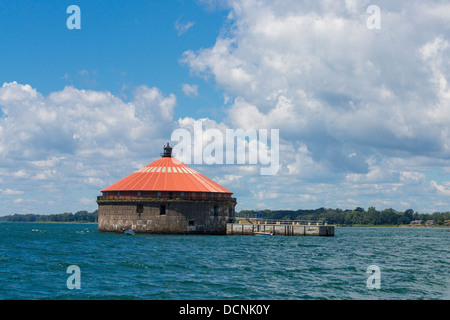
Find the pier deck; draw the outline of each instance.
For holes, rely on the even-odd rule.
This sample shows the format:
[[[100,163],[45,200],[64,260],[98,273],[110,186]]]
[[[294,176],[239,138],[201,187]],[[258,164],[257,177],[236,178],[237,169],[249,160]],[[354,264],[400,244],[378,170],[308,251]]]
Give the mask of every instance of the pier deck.
[[[226,230],[226,235],[254,235],[260,233],[266,233],[274,235],[293,236],[334,236],[334,230],[335,226],[331,225],[311,225],[289,224],[273,223],[275,224],[259,223],[253,223],[250,219],[244,223],[227,223]]]

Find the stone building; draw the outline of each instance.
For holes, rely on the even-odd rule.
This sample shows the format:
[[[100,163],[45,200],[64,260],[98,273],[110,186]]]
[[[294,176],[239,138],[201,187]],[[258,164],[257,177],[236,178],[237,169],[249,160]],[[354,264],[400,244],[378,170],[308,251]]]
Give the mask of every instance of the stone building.
[[[172,157],[172,149],[168,143],[164,148],[164,152],[159,159],[153,162],[102,190],[102,195],[97,198],[98,207],[98,231],[117,232],[123,232],[128,229],[138,233],[180,234],[226,234],[226,223],[234,220],[236,201],[232,196],[232,192]]]

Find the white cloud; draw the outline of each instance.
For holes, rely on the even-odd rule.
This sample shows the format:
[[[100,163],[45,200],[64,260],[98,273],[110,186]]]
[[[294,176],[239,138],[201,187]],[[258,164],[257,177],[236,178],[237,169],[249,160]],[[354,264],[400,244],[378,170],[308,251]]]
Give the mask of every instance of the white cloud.
[[[81,204],[86,205],[91,205],[95,204],[95,199],[85,198],[80,198],[79,201]]]
[[[33,166],[40,167],[53,167],[58,164],[61,160],[64,160],[64,157],[57,157],[53,156],[49,158],[50,159],[36,161],[32,161],[30,162]],[[20,173],[19,175],[21,175]]]
[[[158,132],[167,133],[169,129],[166,124],[172,121],[176,99],[173,93],[165,98],[157,88],[150,88],[143,86],[137,88],[132,102],[127,103],[107,92],[79,90],[69,86],[60,91],[51,93],[48,97],[44,97],[29,86],[12,83],[3,85],[0,89],[0,105],[8,117],[0,119],[0,125],[2,129],[1,144],[4,155],[14,156],[19,155],[29,160],[35,166],[44,166],[55,165],[65,157],[61,154],[72,154],[91,155],[100,154],[111,157],[130,152],[137,152],[136,148],[153,135],[161,136]]]
[[[22,170],[24,169],[20,170],[19,170],[15,172],[11,173],[11,176],[18,178],[22,178],[30,176],[29,175],[26,170]]]
[[[103,179],[99,178],[92,177],[89,177],[82,179],[82,182],[87,185],[90,186],[96,187],[102,189],[106,184],[106,183]]]
[[[177,98],[172,94],[165,96],[159,89],[140,86],[136,88],[130,102],[126,102],[106,91],[79,90],[72,87],[67,87],[60,91],[51,92],[48,96],[44,96],[31,86],[13,82],[4,84],[0,89],[0,109],[7,116],[0,118],[0,167],[0,176],[2,180],[2,194],[21,194],[25,192],[30,195],[30,199],[41,196],[61,205],[79,201],[73,198],[72,192],[89,192],[93,200],[100,190],[131,172],[130,163],[134,162],[149,163],[158,156],[164,143],[176,124],[173,120],[173,114]],[[6,214],[9,208],[1,208],[1,214]],[[36,206],[27,210],[35,212],[40,209]],[[39,193],[51,192],[45,195]],[[80,198],[90,198],[86,196]]]
[[[303,5],[289,1],[275,4],[270,1],[229,1],[233,15],[233,31],[223,33],[213,47],[184,53],[183,61],[194,72],[202,76],[214,78],[218,85],[226,89],[226,93],[235,97],[234,105],[229,111],[230,123],[239,127],[257,123],[266,127],[283,128],[284,134],[299,136],[321,134],[324,139],[331,138],[339,143],[346,142],[378,148],[382,144],[415,153],[426,153],[436,148],[448,155],[447,145],[448,135],[445,131],[448,114],[448,100],[434,101],[437,79],[441,85],[441,96],[447,97],[447,81],[443,57],[449,54],[446,43],[440,35],[429,44],[427,37],[434,27],[432,17],[422,17],[422,7],[429,7],[428,3],[401,7],[385,4],[379,4],[383,10],[383,23],[386,27],[378,33],[368,29],[365,24],[367,17],[366,8],[353,1],[338,2],[332,6],[329,1],[307,2]],[[421,15],[420,25],[411,26],[415,18]],[[422,139],[421,145],[414,142],[418,139]],[[423,65],[424,56],[428,65]],[[397,30],[394,35],[391,30]]]
[[[198,85],[196,85],[182,84],[182,90],[186,96],[191,97],[197,97],[198,95]]]
[[[443,183],[445,184],[443,185],[439,185],[436,181],[432,180],[430,183],[438,192],[446,196],[450,196],[450,182]]]
[[[222,176],[218,176],[214,177],[214,181],[221,185],[226,185],[228,189],[229,188],[237,187],[243,177],[242,175],[232,174],[225,174]]]
[[[195,22],[189,21],[185,22],[181,22],[179,18],[175,23],[175,28],[178,32],[178,36],[180,36],[187,32],[193,25],[194,27]]]
[[[449,79],[450,71],[449,20],[450,4],[445,1],[412,1],[404,2],[380,1],[382,26],[380,30],[369,30],[366,25],[368,1],[342,0],[298,1],[240,0],[219,1],[201,0],[202,5],[229,10],[226,23],[212,46],[184,51],[181,60],[195,76],[213,81],[224,96],[226,119],[202,119],[204,128],[280,129],[280,171],[276,177],[261,177],[256,166],[200,166],[199,171],[221,182],[235,192],[240,208],[270,207],[275,209],[323,206],[391,206],[397,209],[407,205],[419,210],[447,204],[449,185],[428,175],[436,168],[442,169],[443,180],[450,171],[450,100]],[[137,87],[127,103],[109,92],[79,90],[69,86],[45,97],[29,85],[12,82],[0,87],[0,107],[3,115],[0,119],[0,175],[4,189],[29,191],[40,187],[55,191],[54,198],[40,203],[58,202],[64,191],[87,188],[96,195],[101,185],[111,183],[147,163],[158,154],[175,127],[192,128],[195,118],[187,117],[173,121],[176,98],[173,94],[165,95],[157,88]],[[195,24],[178,19],[175,26],[180,36]],[[198,96],[197,85],[182,84],[185,96]],[[77,194],[73,199],[91,199],[91,197]]]
[[[25,192],[17,190],[12,190],[8,188],[9,189],[0,189],[0,193],[4,194],[5,195],[17,195],[22,194]]]
[[[369,30],[366,25],[370,1],[285,1],[281,2],[236,0],[226,2],[230,11],[227,23],[213,46],[196,51],[187,50],[180,60],[189,67],[192,73],[204,79],[213,79],[224,92],[230,107],[226,110],[228,118],[223,121],[229,128],[280,128],[282,168],[276,182],[286,189],[288,194],[310,194],[301,185],[308,182],[323,190],[315,199],[334,199],[325,203],[361,203],[365,201],[388,205],[392,203],[422,205],[417,197],[427,193],[429,202],[437,202],[425,172],[437,167],[449,168],[450,132],[448,125],[450,114],[450,92],[448,83],[450,71],[450,48],[447,40],[450,35],[450,23],[444,17],[446,12],[450,12],[450,5],[445,1],[380,2],[376,4],[381,8],[381,30]],[[267,193],[273,194],[276,184],[265,185]],[[291,181],[283,181],[285,175]],[[318,182],[326,182],[320,188]]]

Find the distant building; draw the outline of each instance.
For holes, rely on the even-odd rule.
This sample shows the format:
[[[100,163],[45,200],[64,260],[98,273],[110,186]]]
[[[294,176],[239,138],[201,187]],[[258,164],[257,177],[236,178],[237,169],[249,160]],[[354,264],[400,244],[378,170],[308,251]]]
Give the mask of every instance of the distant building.
[[[412,225],[414,225],[421,224],[421,220],[414,220],[409,223]]]
[[[172,157],[172,149],[167,143],[161,158],[144,167],[102,190],[102,195],[97,198],[98,208],[98,231],[121,232],[131,230],[137,233],[184,234],[226,234],[226,223],[234,221],[236,198],[232,198],[232,192]]]
[[[450,226],[450,220],[447,220],[444,222],[446,226]]]
[[[428,220],[424,223],[427,225],[433,225],[434,224],[434,220]]]

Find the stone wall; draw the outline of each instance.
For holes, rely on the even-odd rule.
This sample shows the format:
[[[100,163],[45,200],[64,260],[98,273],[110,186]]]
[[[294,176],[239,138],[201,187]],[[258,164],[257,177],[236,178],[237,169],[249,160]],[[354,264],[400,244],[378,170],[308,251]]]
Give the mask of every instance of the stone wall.
[[[115,232],[122,232],[125,230],[132,230],[137,233],[178,234],[226,234],[226,223],[231,221],[234,216],[236,202],[234,199],[229,201],[194,201],[172,200],[98,200],[99,209],[98,212],[98,227],[99,231]]]

